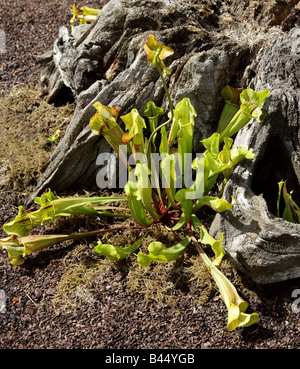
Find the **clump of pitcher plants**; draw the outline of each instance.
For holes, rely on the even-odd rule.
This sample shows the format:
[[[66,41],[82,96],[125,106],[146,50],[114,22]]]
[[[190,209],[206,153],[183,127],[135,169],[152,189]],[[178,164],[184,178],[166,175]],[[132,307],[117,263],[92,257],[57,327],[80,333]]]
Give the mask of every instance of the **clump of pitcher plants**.
[[[130,216],[135,222],[137,228],[145,232],[143,236],[132,244],[125,247],[97,242],[94,251],[116,261],[123,260],[133,254],[137,254],[138,263],[146,269],[152,263],[165,263],[176,259],[191,247],[195,247],[209,271],[217,286],[228,311],[227,329],[232,330],[240,326],[244,327],[252,325],[259,318],[257,313],[246,314],[248,303],[241,298],[233,285],[218,268],[226,251],[222,245],[223,237],[221,233],[217,240],[211,236],[201,220],[202,210],[209,208],[216,212],[228,211],[236,203],[233,197],[230,202],[222,198],[222,190],[233,172],[235,166],[243,159],[252,160],[255,156],[252,150],[244,146],[233,146],[232,136],[253,119],[260,122],[262,112],[261,106],[270,91],[255,92],[251,89],[241,89],[225,86],[221,93],[225,103],[216,132],[202,141],[204,153],[194,155],[194,131],[196,112],[189,98],[183,98],[177,105],[173,106],[165,79],[165,74],[171,74],[163,60],[175,53],[172,49],[159,43],[154,35],[150,35],[144,47],[148,60],[159,73],[168,100],[169,108],[168,113],[149,100],[142,115],[135,109],[120,117],[117,107],[109,107],[97,102],[93,105],[96,111],[90,122],[90,128],[93,133],[104,137],[119,157],[126,169],[128,179],[124,188],[126,196],[75,198],[60,198],[50,191],[35,200],[41,209],[29,213],[20,206],[18,217],[3,226],[9,237],[1,240],[0,245],[7,250],[13,264],[21,265],[26,255],[67,239],[84,237],[103,232],[112,232],[119,227],[72,235],[48,235],[30,236],[31,228],[49,221],[72,214],[82,214],[98,216]],[[163,243],[157,240],[147,245],[148,253],[139,250],[145,241],[148,230],[158,224],[164,226],[170,232],[181,232],[185,235],[181,241],[170,247],[165,247]],[[125,200],[129,203],[130,214],[110,212],[116,208],[109,204]],[[214,255],[212,261],[203,250],[202,244],[210,245]],[[216,193],[215,186],[217,182],[220,190]],[[132,157],[130,161],[125,158],[128,154]]]

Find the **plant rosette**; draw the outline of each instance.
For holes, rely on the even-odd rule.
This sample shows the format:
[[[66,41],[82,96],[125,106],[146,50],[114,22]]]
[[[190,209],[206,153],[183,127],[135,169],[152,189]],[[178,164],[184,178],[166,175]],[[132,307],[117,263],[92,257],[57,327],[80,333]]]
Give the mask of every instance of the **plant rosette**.
[[[16,218],[2,227],[10,237],[0,240],[0,245],[8,251],[13,263],[18,265],[23,263],[26,255],[67,239],[82,238],[104,232],[111,232],[127,228],[144,230],[145,234],[132,244],[125,247],[98,242],[93,251],[119,262],[136,253],[138,263],[147,269],[152,263],[166,263],[177,259],[191,247],[195,247],[210,273],[218,288],[228,311],[228,330],[250,326],[258,320],[258,314],[245,312],[248,305],[238,294],[236,289],[219,268],[225,253],[222,233],[217,240],[210,236],[203,222],[203,210],[207,208],[220,213],[229,210],[235,203],[234,197],[230,202],[222,198],[223,188],[232,174],[235,166],[243,160],[252,160],[256,155],[246,146],[234,147],[232,136],[251,121],[261,121],[263,103],[270,91],[255,92],[251,89],[237,89],[226,85],[221,94],[225,102],[216,132],[202,141],[205,150],[195,157],[194,148],[194,119],[197,114],[189,98],[183,98],[174,108],[164,75],[171,73],[163,61],[174,53],[172,48],[160,44],[154,35],[150,35],[144,46],[148,61],[158,70],[169,105],[168,113],[149,100],[142,117],[136,108],[120,117],[117,107],[108,107],[96,101],[93,105],[96,111],[90,122],[90,129],[96,135],[102,135],[125,165],[128,172],[128,180],[125,187],[125,196],[74,198],[60,198],[49,190],[34,201],[41,206],[39,210],[28,212],[21,206]],[[35,226],[72,214],[83,214],[93,216],[122,216],[131,218],[137,225],[104,229],[83,234],[42,236],[30,238],[30,230]],[[166,247],[159,240],[149,243],[147,253],[139,249],[146,241],[147,231],[158,224],[173,232],[181,231],[185,233],[185,237],[173,246]],[[115,212],[119,208],[111,203],[127,200],[130,214]],[[210,245],[215,256],[212,261],[203,250],[201,244]],[[129,162],[121,154],[124,150],[135,160]],[[291,202],[291,196],[284,191],[285,200]],[[200,230],[200,241],[195,237]],[[221,190],[216,193],[216,183]],[[125,124],[125,131],[120,127]]]

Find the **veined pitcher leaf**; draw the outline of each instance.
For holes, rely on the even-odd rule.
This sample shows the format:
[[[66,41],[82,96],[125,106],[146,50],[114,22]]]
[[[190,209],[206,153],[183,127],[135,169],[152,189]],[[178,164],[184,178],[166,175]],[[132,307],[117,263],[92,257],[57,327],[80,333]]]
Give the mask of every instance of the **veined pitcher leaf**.
[[[26,254],[25,248],[23,244],[21,244],[17,236],[15,234],[11,236],[3,239],[0,239],[0,245],[2,248],[7,250],[9,259],[12,259],[11,262],[12,265],[20,265],[24,263],[24,258]]]
[[[228,85],[224,87],[221,92],[221,96],[224,100],[229,102],[233,104],[239,105],[240,101],[240,94],[243,92],[244,88],[234,88]]]
[[[34,199],[34,202],[37,204],[41,205],[45,200],[45,198],[51,201],[56,200],[61,198],[55,194],[50,190],[52,189],[49,189],[39,197],[37,195]]]
[[[260,107],[264,101],[269,95],[271,91],[265,90],[264,90],[260,92],[256,92],[249,88],[243,91],[240,96],[241,104],[241,109],[249,115],[254,118],[260,123],[261,119],[262,111]]]
[[[187,248],[191,241],[191,237],[187,236],[186,238],[177,244],[168,248],[164,248],[163,244],[160,242],[152,242],[148,247],[149,254],[147,255],[140,251],[138,254],[138,263],[143,267],[149,267],[152,261],[159,262],[168,262],[177,259]]]
[[[108,197],[71,197],[61,198],[53,194],[51,190],[50,189],[39,197],[35,197],[35,202],[40,205],[40,209],[29,213],[27,213],[21,205],[19,208],[19,213],[14,220],[3,225],[4,231],[8,234],[15,234],[21,237],[28,236],[30,229],[37,226],[61,217],[72,215],[92,215],[97,216],[101,215],[101,209],[99,206],[110,202],[125,201],[127,197],[120,197],[116,196]],[[111,208],[106,206],[103,210]],[[95,205],[98,208],[94,208]]]
[[[6,249],[8,253],[8,257],[12,259],[10,264],[16,265],[20,265],[24,263],[25,256],[34,252],[39,251],[43,249],[66,240],[74,239],[79,236],[73,235],[56,235],[58,234],[50,235],[32,235],[19,238],[14,234],[8,238],[0,239],[0,246],[5,249]]]
[[[137,109],[132,109],[129,113],[121,117],[121,118],[125,124],[128,131],[122,137],[123,142],[130,142],[132,152],[144,152],[144,136],[143,131],[146,126],[144,119],[138,113]]]
[[[103,135],[106,140],[117,154],[119,155],[119,146],[125,144],[122,140],[122,136],[124,135],[124,132],[117,122],[117,118],[119,113],[117,108],[113,107],[112,108],[104,105],[99,102],[97,102],[92,105],[98,111],[94,115],[90,120],[90,127],[92,132],[97,135]],[[127,152],[131,153],[129,146]]]
[[[12,235],[14,234],[21,237],[29,235],[30,231],[30,229],[34,226],[33,222],[31,218],[22,206],[19,206],[19,212],[18,214],[13,221],[7,223],[3,225],[3,229],[7,235]]]

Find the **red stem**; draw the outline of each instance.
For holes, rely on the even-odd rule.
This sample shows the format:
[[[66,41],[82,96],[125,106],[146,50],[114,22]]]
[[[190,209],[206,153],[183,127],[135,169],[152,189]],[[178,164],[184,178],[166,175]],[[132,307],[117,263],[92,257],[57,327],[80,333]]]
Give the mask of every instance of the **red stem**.
[[[155,196],[154,192],[152,192],[152,198],[155,208],[156,212],[159,214],[161,214],[161,210],[158,202]]]
[[[91,235],[95,235],[99,233],[103,233],[106,232],[119,230],[124,229],[144,229],[148,227],[146,226],[120,226],[122,227],[117,227],[106,229],[99,230],[87,232],[75,234],[73,235],[79,237],[83,236],[85,237]]]

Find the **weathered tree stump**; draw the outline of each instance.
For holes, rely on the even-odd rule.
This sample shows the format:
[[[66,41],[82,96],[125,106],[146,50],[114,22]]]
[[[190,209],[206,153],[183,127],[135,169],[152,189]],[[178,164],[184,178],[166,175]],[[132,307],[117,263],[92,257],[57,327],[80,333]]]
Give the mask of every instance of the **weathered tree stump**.
[[[274,41],[266,50],[261,50],[253,64],[256,74],[250,83],[254,89],[269,88],[272,92],[265,107],[266,116],[261,125],[257,124],[248,125],[238,133],[234,145],[243,144],[253,148],[256,158],[252,161],[246,161],[238,167],[224,191],[224,198],[234,196],[237,202],[232,209],[224,214],[216,216],[211,228],[212,235],[223,231],[225,238],[226,251],[236,265],[258,283],[267,283],[300,277],[300,224],[295,224],[276,217],[277,208],[278,184],[281,180],[287,180],[287,187],[289,192],[293,189],[293,199],[300,205],[300,136],[299,109],[300,93],[299,89],[300,73],[300,44],[296,37],[300,32],[299,27]],[[253,71],[250,66],[248,72]],[[263,197],[258,196],[263,193]]]

